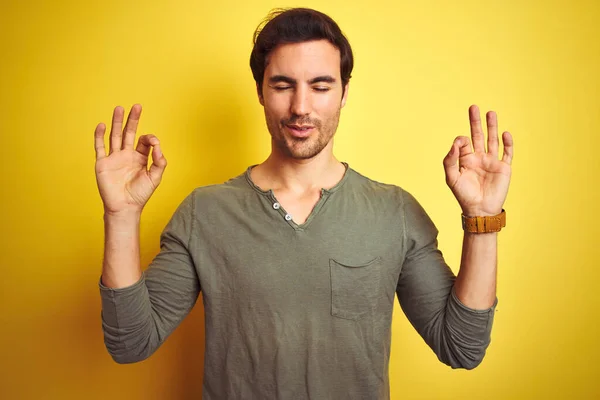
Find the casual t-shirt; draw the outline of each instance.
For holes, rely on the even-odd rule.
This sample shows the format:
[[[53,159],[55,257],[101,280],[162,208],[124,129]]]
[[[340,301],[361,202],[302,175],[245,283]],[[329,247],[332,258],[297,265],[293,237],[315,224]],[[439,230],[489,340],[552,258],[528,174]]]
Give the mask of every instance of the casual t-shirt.
[[[111,289],[99,283],[102,302],[102,320],[106,347],[116,362],[123,363],[137,362],[150,356],[188,314],[201,292],[205,311],[205,361],[202,399],[389,399],[388,367],[390,354],[392,310],[396,295],[407,318],[441,361],[455,368],[473,368],[480,363],[490,342],[490,335],[496,303],[487,310],[474,310],[462,304],[453,291],[454,276],[437,247],[437,229],[415,198],[398,186],[380,183],[363,176],[345,164],[346,174],[334,187],[321,190],[321,196],[305,223],[298,225],[278,202],[272,190],[264,191],[250,180],[250,170],[222,184],[197,188],[183,201],[162,233],[160,251],[137,283],[125,288]]]

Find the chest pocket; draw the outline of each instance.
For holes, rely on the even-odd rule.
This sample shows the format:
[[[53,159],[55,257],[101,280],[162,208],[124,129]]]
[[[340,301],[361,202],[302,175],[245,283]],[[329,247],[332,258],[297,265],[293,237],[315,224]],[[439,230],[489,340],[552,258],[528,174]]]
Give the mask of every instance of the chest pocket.
[[[378,257],[367,263],[353,265],[330,259],[331,289],[332,293],[331,314],[337,317],[347,319],[356,320],[370,313],[375,312],[377,305],[377,300],[381,295],[382,286],[381,285],[381,258]]]

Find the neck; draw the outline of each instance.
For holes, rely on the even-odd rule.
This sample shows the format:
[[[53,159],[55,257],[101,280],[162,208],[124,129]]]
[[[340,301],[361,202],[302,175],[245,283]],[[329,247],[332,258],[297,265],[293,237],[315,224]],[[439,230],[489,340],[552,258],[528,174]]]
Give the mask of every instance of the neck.
[[[336,185],[344,175],[345,171],[345,167],[336,159],[328,145],[323,151],[316,156],[310,159],[294,159],[283,156],[278,151],[273,151],[267,159],[261,164],[254,168],[253,174],[257,179],[253,180],[258,186],[264,189],[272,189],[275,191],[282,191],[300,193],[304,193],[310,191],[318,191],[322,188],[328,189]]]

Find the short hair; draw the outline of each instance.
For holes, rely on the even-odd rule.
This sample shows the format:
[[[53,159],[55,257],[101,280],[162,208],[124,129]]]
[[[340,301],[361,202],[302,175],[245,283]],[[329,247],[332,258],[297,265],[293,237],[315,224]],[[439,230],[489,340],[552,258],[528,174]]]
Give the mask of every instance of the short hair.
[[[309,8],[291,8],[287,9],[273,9],[259,25],[254,34],[253,41],[254,45],[250,58],[250,66],[261,97],[264,72],[267,66],[269,54],[280,44],[298,43],[308,41],[326,39],[340,51],[340,69],[343,92],[350,79],[353,66],[353,56],[351,46],[335,21],[324,13]]]

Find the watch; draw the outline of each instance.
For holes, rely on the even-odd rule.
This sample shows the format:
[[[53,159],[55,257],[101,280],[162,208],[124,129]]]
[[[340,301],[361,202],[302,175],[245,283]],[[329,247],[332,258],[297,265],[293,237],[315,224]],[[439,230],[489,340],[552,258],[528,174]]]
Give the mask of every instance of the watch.
[[[471,233],[480,233],[499,232],[502,228],[506,226],[506,214],[503,208],[501,213],[493,216],[473,217],[469,217],[461,214],[462,220],[462,227],[464,231]]]

